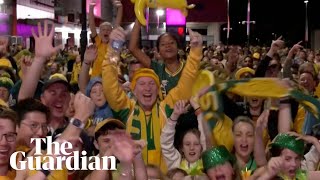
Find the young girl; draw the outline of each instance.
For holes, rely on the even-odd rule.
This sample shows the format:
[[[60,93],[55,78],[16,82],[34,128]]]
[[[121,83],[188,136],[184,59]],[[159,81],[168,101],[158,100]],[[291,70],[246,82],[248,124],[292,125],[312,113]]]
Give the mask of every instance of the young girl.
[[[176,123],[180,115],[186,113],[188,108],[187,101],[178,101],[175,105],[174,110],[171,116],[168,120],[165,126],[162,131],[160,139],[161,143],[162,152],[164,156],[169,170],[175,168],[180,168],[185,171],[190,175],[201,175],[203,167],[201,159],[201,155],[204,148],[203,148],[205,143],[201,143],[200,138],[205,133],[199,133],[203,131],[202,122],[199,122],[198,124],[200,131],[198,129],[193,129],[187,130],[184,134],[182,138],[182,143],[180,144],[179,151],[174,147],[174,141],[175,129]],[[193,106],[197,110],[196,104],[191,101]],[[201,119],[197,117],[198,121]]]
[[[135,58],[140,61],[143,66],[147,68],[152,68],[156,73],[159,76],[162,87],[163,98],[167,95],[170,90],[176,86],[179,80],[185,65],[184,61],[179,59],[178,51],[179,45],[179,40],[175,36],[170,33],[165,33],[159,36],[156,44],[157,50],[163,61],[163,63],[156,60],[151,59],[147,54],[140,49],[138,44],[139,40],[141,25],[137,19],[132,31],[130,40],[129,49]],[[193,58],[193,55],[200,53],[200,50],[196,52],[197,51],[192,50],[187,58]],[[193,33],[189,29],[189,34]]]
[[[302,136],[295,133],[281,133],[276,137],[271,145],[270,154],[271,152],[272,157],[268,163],[267,169],[263,175],[258,179],[265,180],[274,179],[287,180],[291,180],[295,179],[300,180],[314,180],[319,179],[320,171],[307,171],[301,169],[301,163],[303,158],[304,152],[304,140],[309,141],[306,136]],[[313,142],[318,144],[318,140]]]

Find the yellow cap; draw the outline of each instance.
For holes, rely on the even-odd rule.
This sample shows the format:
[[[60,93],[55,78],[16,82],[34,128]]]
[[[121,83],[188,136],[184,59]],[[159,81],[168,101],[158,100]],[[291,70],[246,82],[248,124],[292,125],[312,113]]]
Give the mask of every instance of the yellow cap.
[[[115,124],[120,128],[125,129],[125,124],[123,124],[120,120],[111,118],[106,118],[108,119],[105,119],[97,124],[94,131],[95,133],[104,126],[109,123]]]
[[[241,75],[243,75],[245,73],[249,73],[253,75],[255,74],[255,71],[252,69],[248,67],[246,67],[239,69],[235,74],[235,79],[237,80],[241,79]]]
[[[1,58],[0,61],[0,66],[2,66],[12,68],[12,64],[11,63],[8,59],[5,58]]]
[[[255,59],[259,59],[258,60],[260,59],[260,54],[256,52],[257,53],[254,53],[252,57]]]

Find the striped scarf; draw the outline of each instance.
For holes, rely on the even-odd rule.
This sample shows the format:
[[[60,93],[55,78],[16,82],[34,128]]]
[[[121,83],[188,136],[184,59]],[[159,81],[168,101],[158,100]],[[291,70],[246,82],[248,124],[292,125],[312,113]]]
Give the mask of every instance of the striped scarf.
[[[150,116],[147,116],[146,112],[144,112],[142,108],[136,103],[134,109],[133,114],[129,117],[127,125],[127,130],[135,140],[139,140],[142,139],[147,141],[147,145],[143,150],[142,152],[143,158],[146,164],[151,164],[158,165],[159,167],[161,160],[161,154],[160,135],[161,131],[159,115],[159,103],[157,102],[153,107]]]

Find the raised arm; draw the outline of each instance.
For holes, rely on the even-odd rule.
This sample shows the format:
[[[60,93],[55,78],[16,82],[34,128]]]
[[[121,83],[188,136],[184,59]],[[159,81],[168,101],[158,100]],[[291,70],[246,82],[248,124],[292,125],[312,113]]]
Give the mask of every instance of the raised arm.
[[[255,130],[255,134],[254,149],[254,158],[256,162],[258,167],[261,167],[267,164],[267,161],[265,151],[265,145],[263,141],[263,130],[267,128],[268,121],[269,115],[269,110],[265,110],[258,118]]]
[[[283,47],[284,43],[285,42],[281,40],[282,36],[276,40],[272,42],[270,50],[268,52],[266,57],[262,60],[261,61],[257,68],[256,72],[255,73],[255,77],[265,77],[265,74],[269,65],[269,64],[272,59],[274,54],[278,52],[277,51]]]
[[[170,104],[175,104],[178,100],[185,99],[190,99],[191,97],[191,90],[199,69],[200,60],[201,60],[203,55],[202,52],[202,35],[189,29],[190,40],[190,44],[191,48],[190,53],[187,59],[186,64],[182,72],[182,74],[176,87],[171,90],[167,96],[166,95],[165,101]]]
[[[169,169],[177,168],[180,166],[181,160],[181,155],[178,150],[174,147],[174,142],[175,128],[177,121],[181,114],[187,112],[186,105],[186,101],[178,101],[177,102],[174,107],[174,110],[170,117],[167,121],[162,131],[160,138],[162,153],[165,158],[168,168]]]
[[[49,57],[58,51],[61,47],[62,46],[54,47],[52,46],[54,31],[54,24],[52,24],[50,32],[49,29],[49,22],[45,20],[44,24],[44,28],[42,29],[40,21],[38,24],[38,35],[35,34],[34,29],[32,29],[32,34],[35,40],[35,56],[33,62],[28,71],[30,73],[26,73],[21,86],[18,97],[18,101],[26,98],[33,97],[39,80],[43,69],[44,68],[47,61],[48,56]]]
[[[151,61],[150,57],[145,54],[139,47],[140,30],[141,26],[140,22],[136,19],[134,26],[132,30],[129,45],[129,49],[133,55],[144,67],[149,68],[151,67]]]
[[[84,61],[82,63],[81,69],[80,71],[79,78],[78,82],[80,91],[83,93],[85,93],[86,87],[90,79],[90,77],[89,72],[92,64],[96,58],[97,56],[97,47],[96,49],[95,45],[91,45],[86,49],[84,57]]]
[[[113,110],[121,116],[121,110],[126,110],[127,114],[130,108],[131,104],[129,99],[119,83],[118,82],[118,68],[116,64],[111,62],[110,59],[110,54],[107,53],[107,54],[104,61],[102,65],[102,77],[103,91],[107,101],[109,104],[112,110]],[[120,27],[118,27],[111,32],[110,37],[111,40],[119,40],[124,41],[125,37],[125,33],[123,29]],[[123,116],[119,118],[123,121],[127,121],[127,117]],[[111,46],[109,51],[107,52],[112,52]]]
[[[96,0],[92,0],[89,6],[89,26],[91,33],[91,37],[95,37],[97,34],[95,22],[94,12],[94,8],[96,4]]]
[[[117,9],[117,13],[115,21],[114,27],[116,27],[120,26],[122,21],[123,15],[123,6],[120,0],[113,0],[113,4]]]
[[[292,62],[293,59],[295,55],[298,51],[300,48],[304,48],[300,45],[302,42],[303,41],[300,41],[291,48],[285,61],[283,69],[283,78],[290,78],[291,80],[293,79],[291,70]]]

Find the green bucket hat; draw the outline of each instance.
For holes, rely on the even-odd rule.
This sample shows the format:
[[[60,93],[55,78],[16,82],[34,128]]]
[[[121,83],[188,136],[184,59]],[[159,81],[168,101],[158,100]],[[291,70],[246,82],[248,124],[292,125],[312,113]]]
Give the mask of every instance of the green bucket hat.
[[[0,77],[0,87],[5,87],[9,92],[14,85],[13,81],[9,78],[5,76],[1,76],[3,77]]]
[[[286,148],[300,155],[304,155],[304,142],[303,140],[299,140],[295,139],[298,137],[290,135],[285,133],[281,133],[276,136],[274,140],[270,145],[272,147],[282,148]]]
[[[233,165],[235,163],[235,159],[226,148],[225,146],[217,146],[217,147],[209,149],[203,153],[202,158],[204,170],[206,171],[211,168],[218,166],[216,165],[221,165],[228,161]]]

